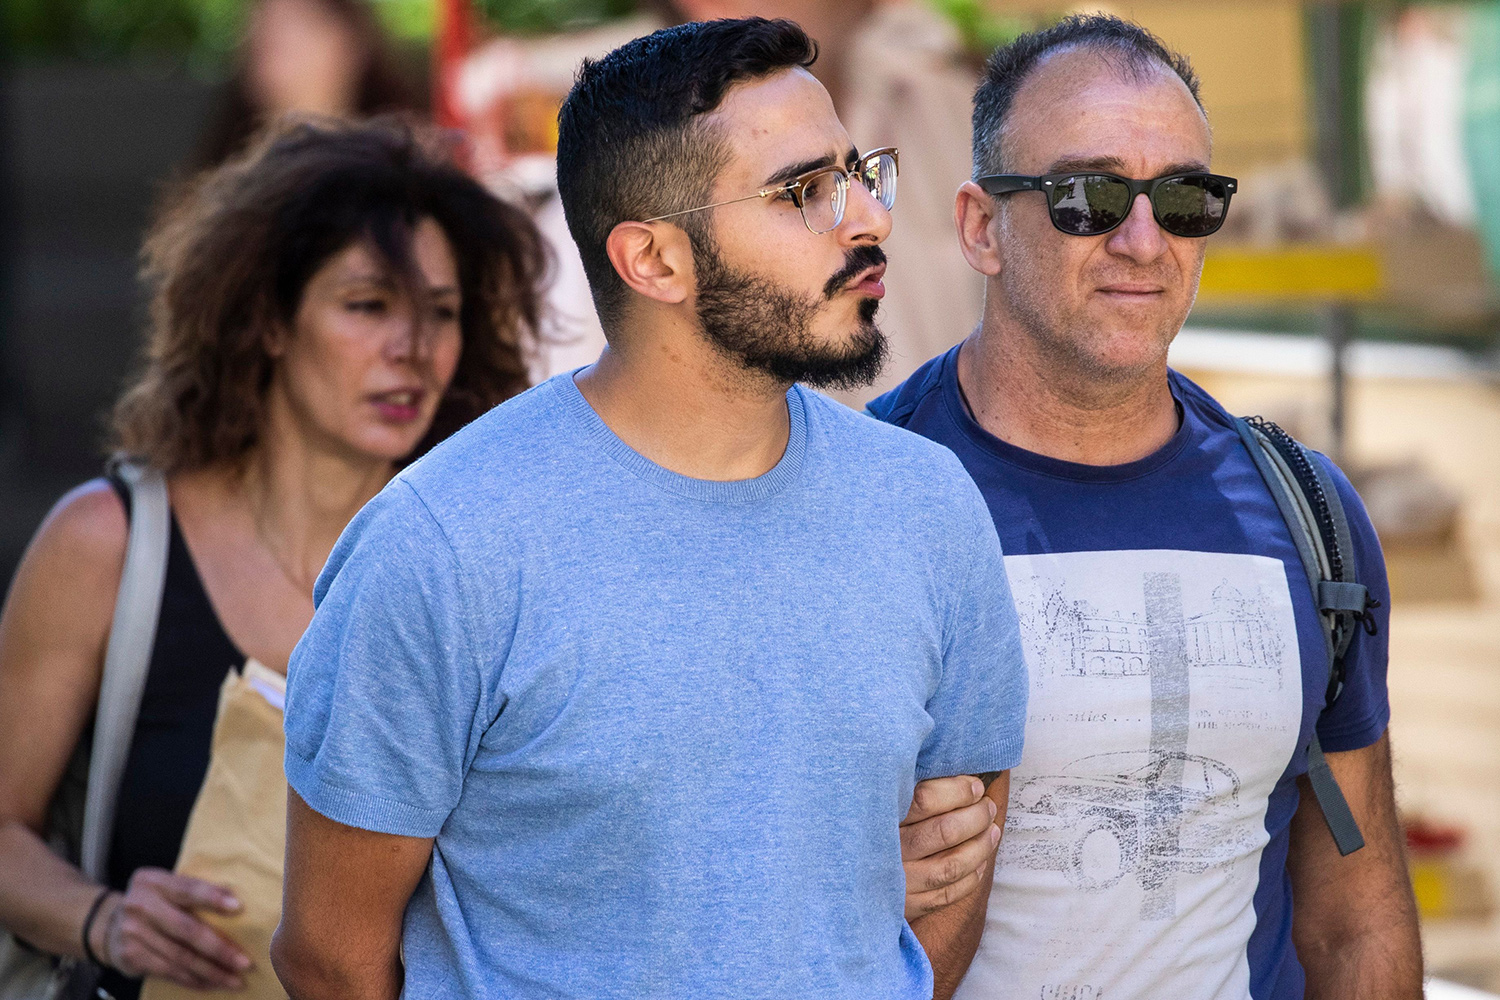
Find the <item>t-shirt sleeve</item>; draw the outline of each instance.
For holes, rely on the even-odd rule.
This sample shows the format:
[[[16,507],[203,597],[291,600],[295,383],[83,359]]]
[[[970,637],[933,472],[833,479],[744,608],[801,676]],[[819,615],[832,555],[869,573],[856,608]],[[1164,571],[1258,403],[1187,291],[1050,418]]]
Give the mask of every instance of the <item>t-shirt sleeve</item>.
[[[289,663],[285,724],[285,771],[290,786],[312,809],[342,824],[384,833],[423,837],[435,837],[458,801],[488,713],[472,631],[473,619],[453,548],[428,509],[406,481],[397,478],[359,513],[340,538],[315,587],[316,612]]]
[[[994,523],[978,489],[966,478],[971,542],[967,555],[968,569],[959,575],[960,585],[949,618],[942,677],[926,707],[935,725],[918,754],[917,779],[1008,770],[1020,762],[1029,686],[1014,603]]]
[[[1322,712],[1317,723],[1317,731],[1324,751],[1339,752],[1360,749],[1376,742],[1386,730],[1390,716],[1387,677],[1389,652],[1390,595],[1384,558],[1376,533],[1362,502],[1345,475],[1330,460],[1318,455],[1334,479],[1349,523],[1359,582],[1364,584],[1378,604],[1372,611],[1375,627],[1373,636],[1368,629],[1357,627],[1344,661],[1345,675],[1343,691],[1336,701]]]

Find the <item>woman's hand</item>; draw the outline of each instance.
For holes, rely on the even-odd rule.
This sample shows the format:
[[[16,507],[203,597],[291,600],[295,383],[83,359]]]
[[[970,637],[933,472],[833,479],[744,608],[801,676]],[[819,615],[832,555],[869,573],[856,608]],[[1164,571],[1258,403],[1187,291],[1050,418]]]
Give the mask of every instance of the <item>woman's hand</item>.
[[[96,949],[100,957],[129,977],[157,976],[190,988],[235,990],[244,988],[242,974],[252,966],[251,959],[232,942],[195,916],[193,911],[206,910],[233,915],[242,905],[227,889],[202,880],[155,868],[140,868],[133,873],[125,893],[115,900],[104,924],[103,949]]]

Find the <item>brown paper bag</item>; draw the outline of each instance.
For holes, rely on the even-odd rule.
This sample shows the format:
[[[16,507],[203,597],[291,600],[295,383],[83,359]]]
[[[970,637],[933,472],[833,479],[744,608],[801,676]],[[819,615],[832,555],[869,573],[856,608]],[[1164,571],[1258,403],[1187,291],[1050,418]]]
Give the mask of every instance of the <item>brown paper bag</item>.
[[[231,916],[200,912],[199,917],[235,941],[254,961],[243,992],[222,995],[257,1000],[287,1000],[270,963],[270,941],[281,914],[287,788],[283,768],[284,741],[283,724],[284,677],[250,659],[241,674],[231,671],[222,688],[205,781],[190,816],[175,871],[228,887],[244,905],[241,911]],[[146,980],[141,1000],[200,1000],[204,993],[154,978]]]

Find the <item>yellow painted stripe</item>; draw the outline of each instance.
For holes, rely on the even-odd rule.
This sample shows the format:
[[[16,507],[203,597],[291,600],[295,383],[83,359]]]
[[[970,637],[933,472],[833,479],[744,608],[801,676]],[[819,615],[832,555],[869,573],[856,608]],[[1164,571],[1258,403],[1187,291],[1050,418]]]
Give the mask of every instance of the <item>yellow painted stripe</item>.
[[[1226,247],[1210,249],[1205,262],[1199,294],[1204,298],[1283,300],[1369,300],[1378,297],[1386,289],[1381,259],[1372,248],[1359,246],[1308,245],[1265,248]]]

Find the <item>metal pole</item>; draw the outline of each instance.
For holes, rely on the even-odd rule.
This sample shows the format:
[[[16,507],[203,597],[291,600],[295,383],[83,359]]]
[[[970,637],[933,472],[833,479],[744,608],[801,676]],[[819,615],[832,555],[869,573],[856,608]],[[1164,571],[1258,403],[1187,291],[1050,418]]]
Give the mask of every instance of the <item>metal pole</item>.
[[[1336,207],[1345,207],[1349,194],[1345,181],[1345,147],[1346,143],[1344,85],[1342,69],[1341,21],[1340,4],[1320,1],[1309,5],[1305,22],[1309,36],[1306,50],[1310,61],[1315,133],[1316,162],[1331,200]]]
[[[1330,348],[1330,387],[1331,391],[1330,428],[1331,435],[1330,450],[1333,461],[1342,466],[1346,460],[1347,435],[1346,430],[1347,406],[1347,359],[1348,347],[1356,327],[1356,316],[1353,307],[1343,302],[1326,307],[1323,319],[1324,332]]]
[[[1306,22],[1310,37],[1308,49],[1314,98],[1317,160],[1333,205],[1343,208],[1353,199],[1353,191],[1348,174],[1346,148],[1349,136],[1344,88],[1342,30],[1340,4],[1322,2],[1309,5]],[[1347,374],[1347,348],[1356,331],[1357,315],[1349,303],[1332,303],[1323,310],[1321,327],[1330,350],[1330,405],[1331,457],[1341,465],[1346,459]]]

